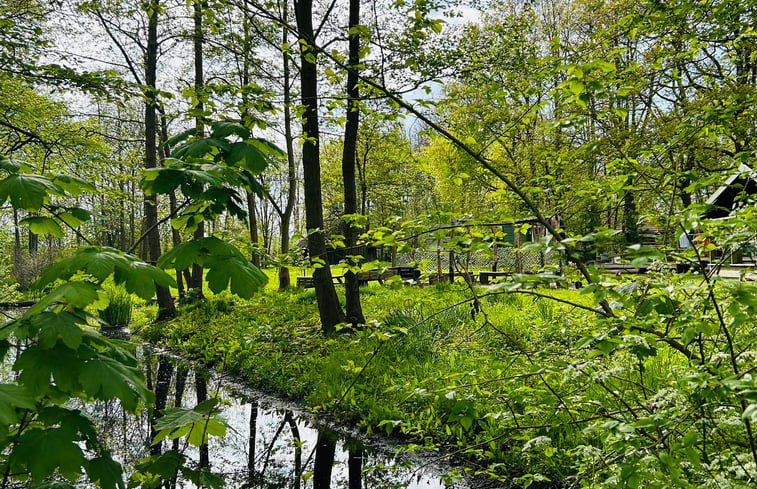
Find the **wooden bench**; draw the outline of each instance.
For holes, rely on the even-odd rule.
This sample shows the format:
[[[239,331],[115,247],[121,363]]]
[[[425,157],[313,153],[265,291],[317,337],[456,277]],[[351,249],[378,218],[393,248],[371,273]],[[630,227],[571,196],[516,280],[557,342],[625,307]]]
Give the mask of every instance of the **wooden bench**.
[[[604,272],[618,275],[627,274],[647,274],[647,267],[635,267],[631,265],[621,264],[607,263],[605,264],[598,264],[597,268]]]
[[[306,288],[315,288],[314,280],[312,276],[298,276],[296,282],[297,287]],[[343,275],[333,275],[332,279],[335,285],[343,285]]]
[[[386,272],[383,272],[378,269],[369,270],[370,271],[358,272],[357,275],[358,281],[360,286],[364,286],[373,281],[379,282],[379,284],[383,285],[383,281],[386,277]]]
[[[297,287],[306,288],[312,288],[314,287],[314,283],[313,278],[312,276],[298,276],[296,282]]]
[[[491,279],[500,279],[507,278],[512,276],[512,272],[507,271],[497,272],[487,271],[483,271],[479,273],[479,280],[482,285],[488,285]]]

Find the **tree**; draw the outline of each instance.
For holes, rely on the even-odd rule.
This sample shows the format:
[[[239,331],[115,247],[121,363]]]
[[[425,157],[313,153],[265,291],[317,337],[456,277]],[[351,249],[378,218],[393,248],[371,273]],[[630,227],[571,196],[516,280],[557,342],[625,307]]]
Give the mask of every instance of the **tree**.
[[[355,217],[358,211],[357,204],[356,179],[355,174],[360,111],[359,102],[358,74],[360,59],[360,0],[349,0],[349,21],[348,25],[349,47],[348,63],[351,69],[347,75],[347,90],[346,119],[343,144],[342,171],[344,195],[344,224],[348,255],[357,255],[357,223]],[[346,270],[345,275],[345,281],[346,317],[351,324],[361,324],[365,323],[360,300],[359,284],[357,276],[352,270]],[[348,264],[352,266],[357,265],[352,259],[348,258]]]
[[[156,138],[158,129],[157,120],[157,81],[156,76],[158,47],[157,28],[161,8],[157,0],[152,0],[146,5],[147,25],[147,40],[145,52],[145,85],[144,89],[145,105],[145,149],[144,166],[147,171],[158,167],[158,159]],[[144,196],[145,233],[150,261],[156,262],[161,254],[161,248],[157,208],[158,203],[156,194]],[[173,299],[168,288],[158,286],[156,290],[159,310],[158,319],[168,319],[176,315],[176,311]]]
[[[299,40],[301,67],[300,79],[302,104],[304,108],[302,125],[303,135],[302,153],[308,246],[310,258],[315,267],[313,276],[322,329],[327,334],[334,332],[336,325],[344,322],[345,317],[338,300],[327,259],[327,251],[324,233],[320,173],[320,141],[318,111],[318,88],[317,57],[319,53],[316,47],[312,19],[312,0],[299,0],[296,4],[296,16]]]
[[[203,17],[206,4],[205,0],[193,0],[193,20],[194,26],[193,33],[194,71],[193,112],[195,120],[195,136],[201,139],[204,135],[204,99],[206,98],[204,77],[203,28]],[[203,268],[198,264],[194,264],[187,284],[188,288],[193,289],[198,299],[203,299]],[[197,224],[194,234],[194,239],[202,239],[205,235],[205,225],[203,220]]]

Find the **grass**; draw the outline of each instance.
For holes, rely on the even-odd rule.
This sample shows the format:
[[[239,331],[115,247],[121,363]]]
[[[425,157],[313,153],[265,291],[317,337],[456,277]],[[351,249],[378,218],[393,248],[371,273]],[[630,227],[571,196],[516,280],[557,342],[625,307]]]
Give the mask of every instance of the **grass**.
[[[224,293],[208,297],[207,301],[183,306],[181,317],[167,323],[149,325],[143,312],[136,313],[132,324],[150,341],[168,346],[218,369],[234,372],[261,389],[296,398],[312,408],[369,431],[382,430],[419,446],[443,447],[465,457],[485,473],[523,485],[559,485],[568,481],[613,487],[616,475],[640,480],[684,473],[692,480],[704,480],[711,474],[734,473],[734,479],[743,479],[748,455],[733,448],[749,446],[739,424],[739,405],[724,387],[734,382],[727,371],[719,375],[723,357],[717,336],[710,336],[698,348],[709,349],[714,362],[705,370],[660,339],[664,327],[675,343],[682,340],[691,317],[703,322],[715,314],[697,301],[703,293],[691,278],[664,301],[658,299],[676,277],[651,276],[610,283],[603,293],[613,299],[616,317],[604,318],[595,313],[592,290],[538,289],[499,294],[482,288],[480,309],[473,308],[466,285],[445,283],[424,287],[370,285],[361,289],[363,309],[369,321],[364,328],[325,338],[320,331],[314,290],[293,289],[283,292],[267,289],[249,302]],[[744,324],[736,335],[748,355],[757,357],[751,346],[751,316],[744,314]],[[700,443],[695,440],[703,430],[713,430],[719,435]],[[741,310],[737,301],[728,308],[729,317]],[[726,283],[717,293],[732,298]],[[633,297],[639,290],[652,291],[641,299]],[[681,317],[673,316],[672,303],[678,304]],[[711,466],[702,465],[706,448]]]
[[[333,416],[368,430],[383,430],[418,442],[451,446],[474,445],[486,439],[501,437],[507,428],[500,396],[522,390],[524,396],[541,390],[532,379],[496,380],[529,368],[527,350],[539,343],[544,351],[565,349],[566,344],[586,332],[586,312],[544,299],[518,295],[490,296],[483,301],[486,316],[473,310],[464,285],[441,284],[432,288],[407,287],[385,288],[375,284],[361,289],[364,311],[371,324],[358,331],[325,339],[320,332],[314,291],[295,288],[282,293],[267,289],[251,301],[233,300],[227,293],[209,297],[207,302],[184,308],[179,319],[143,329],[143,335],[150,341],[163,344],[217,368],[239,374],[259,388],[303,400],[313,410],[328,410]],[[495,444],[485,450],[473,451],[468,456],[512,464],[512,450]],[[548,291],[565,299],[586,302],[586,298],[573,290]],[[533,413],[534,423],[544,422],[543,416]]]

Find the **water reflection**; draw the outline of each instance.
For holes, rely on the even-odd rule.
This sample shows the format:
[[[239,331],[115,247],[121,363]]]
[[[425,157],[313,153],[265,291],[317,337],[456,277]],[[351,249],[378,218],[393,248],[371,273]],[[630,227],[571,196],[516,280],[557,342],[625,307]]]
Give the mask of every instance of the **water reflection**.
[[[83,407],[97,420],[112,447],[114,457],[128,467],[149,454],[158,454],[167,449],[179,450],[197,467],[210,467],[212,472],[223,477],[227,487],[246,489],[377,489],[382,488],[435,489],[460,486],[446,485],[439,474],[428,468],[414,469],[405,462],[394,460],[387,450],[367,447],[357,440],[316,424],[312,418],[277,400],[254,393],[205,373],[187,368],[186,363],[146,349],[140,353],[148,383],[156,392],[156,409],[136,417],[124,415],[115,402],[98,402]],[[152,446],[150,442],[155,434],[151,425],[165,407],[193,406],[205,399],[217,396],[223,400],[223,417],[228,423],[227,435],[221,439],[211,437],[207,445],[199,448],[187,445],[184,440],[165,440]],[[168,483],[167,489],[191,487],[191,483],[179,480]]]

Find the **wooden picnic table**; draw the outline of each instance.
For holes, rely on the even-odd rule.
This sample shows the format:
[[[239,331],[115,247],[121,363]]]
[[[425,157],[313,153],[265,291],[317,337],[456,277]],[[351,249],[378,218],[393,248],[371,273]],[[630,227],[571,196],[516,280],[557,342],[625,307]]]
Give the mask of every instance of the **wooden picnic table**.
[[[397,266],[395,267],[390,267],[386,270],[391,273],[389,274],[395,275],[399,275],[401,279],[406,280],[410,280],[419,281],[421,273],[420,269],[416,267],[408,266]]]

